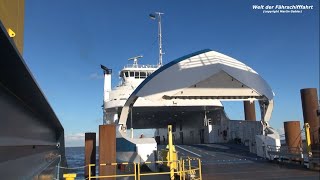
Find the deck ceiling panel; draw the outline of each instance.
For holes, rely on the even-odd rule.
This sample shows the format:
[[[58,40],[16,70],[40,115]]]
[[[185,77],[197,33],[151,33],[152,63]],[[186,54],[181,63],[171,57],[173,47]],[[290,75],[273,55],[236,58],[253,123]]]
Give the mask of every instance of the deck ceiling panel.
[[[257,97],[262,95],[258,93],[254,90],[254,89],[247,86],[225,72],[221,71],[204,80],[199,82],[196,84],[184,89],[173,95],[173,96],[178,97],[188,97],[188,96],[192,97],[196,96],[205,97],[203,96],[207,97],[214,96],[212,97],[221,96],[252,96]]]

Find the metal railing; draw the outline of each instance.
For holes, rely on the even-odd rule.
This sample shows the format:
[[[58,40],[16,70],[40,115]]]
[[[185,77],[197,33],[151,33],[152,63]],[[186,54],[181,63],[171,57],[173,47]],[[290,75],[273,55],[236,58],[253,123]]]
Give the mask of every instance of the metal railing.
[[[134,177],[134,180],[139,180],[143,176],[169,175],[168,179],[174,179],[178,178],[180,180],[202,180],[201,169],[201,160],[198,158],[192,158],[189,157],[185,158],[181,158],[180,160],[172,161],[161,161],[149,162],[137,163],[133,162],[121,163],[97,164],[99,165],[93,164],[88,164],[89,176],[86,178],[90,180],[92,179],[107,178],[130,177]],[[118,174],[102,175],[98,175],[92,176],[91,169],[91,167],[96,166],[100,166],[100,168],[104,166],[116,166],[119,165],[123,165],[127,166],[130,165],[134,167],[127,173],[129,174]],[[157,165],[164,166],[167,171],[157,172],[142,172],[141,170],[141,166],[143,165],[147,165],[150,164],[155,164]],[[173,177],[169,177],[172,175],[170,163],[174,163],[174,170]]]
[[[92,172],[91,173],[91,168],[94,166],[96,166],[96,164],[89,164],[88,167],[88,173],[89,175],[87,179],[91,180],[92,179],[106,178],[121,177],[134,177],[135,180],[136,180],[137,174],[136,175],[137,171],[137,164],[140,164],[138,163],[132,163],[126,162],[124,163],[112,163],[106,164],[108,163],[103,164],[99,164],[100,168],[104,166],[109,166],[126,165],[133,165],[133,173],[131,172],[128,174],[120,174],[108,175],[104,175],[98,176],[100,175],[91,176]]]
[[[199,158],[192,158],[188,157],[185,159],[181,159],[181,167],[180,176],[180,180],[185,180],[187,176],[187,179],[200,180],[202,180],[202,176],[201,161]]]
[[[304,153],[302,148],[296,147],[278,146],[272,146],[268,145],[267,148],[267,153],[268,153],[270,158],[272,159],[279,158],[279,160],[285,159],[289,159],[296,158],[303,159],[303,153]]]
[[[153,69],[159,68],[159,65],[152,65],[146,64],[148,65],[135,64],[137,65],[133,64],[128,64],[123,67],[125,68],[155,68]]]

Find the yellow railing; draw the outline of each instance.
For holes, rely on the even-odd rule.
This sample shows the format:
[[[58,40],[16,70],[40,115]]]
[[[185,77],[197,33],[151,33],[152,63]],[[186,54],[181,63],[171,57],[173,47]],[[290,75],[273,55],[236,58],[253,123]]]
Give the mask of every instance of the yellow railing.
[[[88,178],[89,180],[94,179],[105,178],[122,177],[134,177],[135,180],[136,180],[137,174],[137,164],[139,163],[133,163],[126,162],[122,163],[117,163],[103,164],[99,164],[100,168],[104,166],[109,166],[126,165],[133,165],[133,173],[127,174],[120,174],[108,175],[98,176],[100,175],[96,176],[91,176],[92,172],[91,174],[91,167],[93,166],[97,166],[94,164],[89,164],[88,168],[89,168],[88,174],[89,174]]]
[[[135,163],[134,162],[128,163],[120,163],[100,164],[100,169],[102,165],[103,166],[129,165],[130,164],[134,166],[132,171],[128,174],[120,174],[97,176],[91,176],[91,167],[96,165],[91,163],[88,167],[89,169],[89,173],[88,180],[94,179],[105,178],[128,177],[134,177],[135,180],[140,180],[141,176],[148,176],[165,175],[169,175],[169,180],[174,180],[178,175],[180,180],[185,180],[187,175],[189,179],[198,180],[202,180],[201,169],[201,161],[199,158],[181,157],[180,160],[177,160],[177,153],[174,147],[172,137],[172,125],[168,125],[168,145],[167,152],[165,157],[167,161],[157,161],[153,162]],[[145,164],[161,164],[169,170],[165,172],[145,172],[141,173],[140,167]]]
[[[185,180],[187,175],[188,177],[189,175],[188,179],[198,180],[202,180],[202,176],[201,161],[199,158],[193,158],[188,157],[184,158],[181,158],[180,161],[181,161],[180,180]],[[193,166],[192,162],[196,163],[196,166]]]
[[[89,174],[88,178],[89,180],[93,179],[106,178],[129,177],[134,177],[134,180],[139,180],[143,176],[169,175],[169,179],[172,179],[179,178],[179,180],[185,180],[187,176],[189,178],[187,179],[202,180],[201,169],[201,160],[198,158],[192,158],[188,157],[184,159],[182,157],[180,160],[174,161],[157,161],[153,162],[135,163],[117,163],[103,164],[99,164],[100,167],[103,166],[129,165],[133,165],[133,171],[131,171],[127,174],[123,174],[101,175],[91,176],[91,168],[92,166],[96,166],[96,164],[89,164],[88,166]],[[158,164],[163,165],[168,168],[169,166],[168,171],[160,172],[141,172],[141,165],[146,165],[148,164]],[[170,166],[170,164],[175,164],[175,166]],[[175,167],[177,168],[170,169],[170,167]]]

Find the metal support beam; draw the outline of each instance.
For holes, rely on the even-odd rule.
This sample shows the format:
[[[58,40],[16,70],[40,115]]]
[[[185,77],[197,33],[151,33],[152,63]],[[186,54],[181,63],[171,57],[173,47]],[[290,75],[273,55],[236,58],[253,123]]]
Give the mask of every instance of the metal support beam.
[[[310,126],[311,146],[313,146],[317,144],[319,144],[319,117],[317,117],[318,104],[318,100],[317,89],[315,88],[308,88],[304,89],[300,89],[302,106],[303,111],[304,123],[308,123]]]
[[[85,165],[94,164],[96,164],[96,133],[85,133]],[[96,172],[96,166],[91,166],[91,176],[95,176]],[[85,177],[86,179],[89,175],[89,171],[88,167],[85,167]]]
[[[244,106],[245,120],[250,121],[256,121],[255,103],[253,100],[253,102],[249,101],[244,101]]]
[[[115,163],[116,161],[116,125],[112,124],[108,125],[100,125],[99,128],[99,163],[102,164],[106,164]],[[106,166],[99,166],[99,175],[102,176],[111,175],[115,175],[116,173],[116,167],[114,166],[108,165]],[[109,178],[112,179],[116,179],[114,178]]]

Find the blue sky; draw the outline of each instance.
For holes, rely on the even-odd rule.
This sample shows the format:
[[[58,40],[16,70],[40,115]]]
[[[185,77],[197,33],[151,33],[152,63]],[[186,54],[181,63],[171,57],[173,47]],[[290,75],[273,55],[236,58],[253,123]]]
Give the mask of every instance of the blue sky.
[[[281,129],[285,120],[303,120],[300,96],[300,88],[319,87],[319,1],[315,0],[269,1],[257,0],[239,1],[235,0],[221,1],[204,0],[198,1],[135,1],[123,0],[113,1],[95,0],[91,1],[83,0],[54,1],[42,0],[26,1],[25,8],[25,24],[24,57],[26,62],[64,127],[67,140],[67,146],[82,145],[83,133],[91,131],[97,132],[98,125],[102,123],[102,111],[103,85],[102,72],[99,65],[103,64],[113,69],[113,85],[117,84],[118,78],[116,77],[128,58],[138,55],[144,55],[141,63],[150,64],[156,64],[158,58],[157,41],[157,23],[148,17],[149,13],[157,11],[164,12],[163,27],[164,64],[187,54],[207,48],[226,54],[243,62],[258,72],[270,85],[276,94],[274,112],[270,123],[273,127]],[[265,14],[258,10],[253,10],[251,5],[290,5],[301,4],[314,6],[314,10],[307,10],[300,14]],[[243,105],[239,103],[225,103],[226,108],[231,119],[243,119]]]

